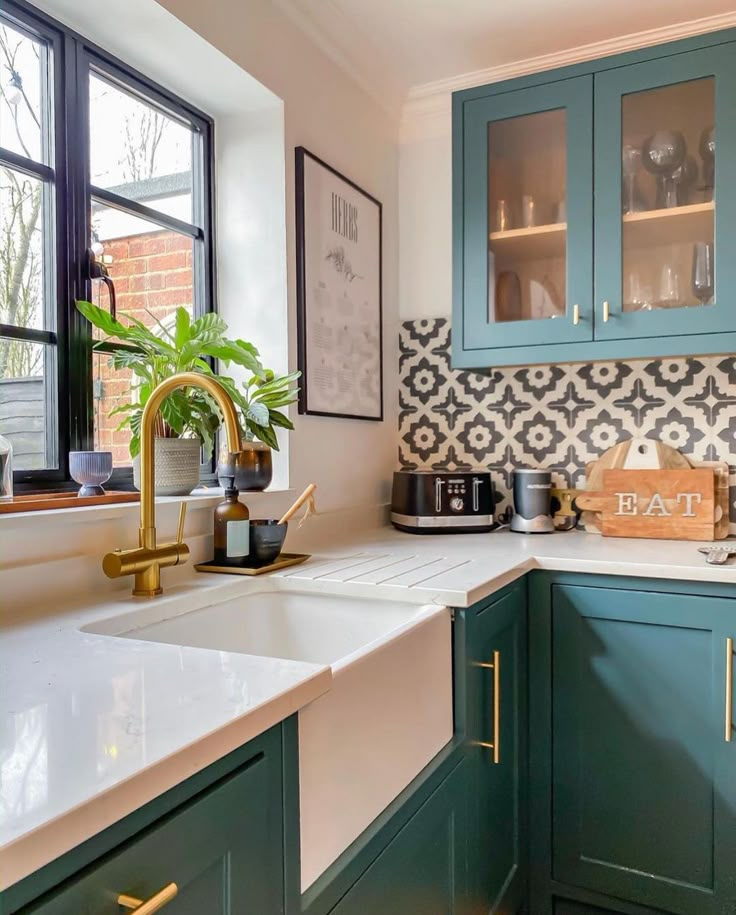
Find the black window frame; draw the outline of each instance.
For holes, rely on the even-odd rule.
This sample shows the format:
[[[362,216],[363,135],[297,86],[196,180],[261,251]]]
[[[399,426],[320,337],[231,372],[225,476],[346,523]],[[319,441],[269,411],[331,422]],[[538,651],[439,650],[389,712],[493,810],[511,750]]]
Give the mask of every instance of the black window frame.
[[[45,377],[45,389],[56,393],[56,411],[46,411],[46,431],[56,425],[57,469],[14,470],[14,488],[18,492],[77,488],[69,476],[68,453],[75,450],[91,450],[94,446],[94,410],[92,378],[93,345],[91,327],[75,308],[75,301],[92,297],[92,282],[89,275],[90,203],[92,199],[193,239],[193,309],[195,317],[216,310],[214,151],[214,121],[210,116],[87,39],[22,0],[3,0],[0,20],[46,44],[50,55],[46,85],[53,108],[48,141],[53,152],[52,165],[42,166],[0,147],[0,163],[42,179],[52,190],[46,218],[46,239],[53,239],[52,293],[57,302],[55,329],[42,331],[0,324],[0,337],[44,343],[57,362],[55,377]],[[91,71],[192,129],[192,223],[185,222],[91,183],[89,157],[89,76]],[[132,468],[116,468],[109,485],[117,489],[132,488]],[[202,483],[215,482],[215,454],[202,466]]]

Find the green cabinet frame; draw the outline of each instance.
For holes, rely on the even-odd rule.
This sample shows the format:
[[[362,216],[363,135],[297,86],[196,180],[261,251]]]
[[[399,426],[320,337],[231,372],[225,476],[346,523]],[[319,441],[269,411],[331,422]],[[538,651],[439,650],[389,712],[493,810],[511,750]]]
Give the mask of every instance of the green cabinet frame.
[[[431,912],[446,915],[462,915],[467,897],[467,838],[468,760],[461,760],[441,784],[332,910],[332,915],[366,915],[371,912],[386,915],[427,915]]]
[[[609,70],[595,76],[595,262],[596,340],[622,340],[653,337],[691,336],[736,331],[736,308],[732,292],[736,285],[736,260],[728,251],[736,219],[736,45],[726,44],[713,48],[698,50]],[[733,166],[732,175],[717,166],[715,197],[716,278],[714,305],[647,311],[623,312],[622,305],[621,136],[621,119],[611,114],[620,110],[624,95],[709,77],[714,78],[718,152],[718,160]],[[610,302],[610,319],[604,323],[602,311],[604,301]]]
[[[736,349],[736,308],[731,295],[736,265],[729,247],[736,220],[736,30],[725,30],[460,92],[453,93],[453,367],[483,370],[496,366],[722,353]],[[709,76],[716,78],[716,127],[718,139],[715,239],[716,303],[711,306],[622,313],[621,184],[621,98],[623,94]],[[568,108],[568,208],[567,319],[492,323],[488,322],[488,124],[494,120],[556,108]],[[569,308],[577,303],[582,318],[577,326],[570,321]],[[609,302],[610,319],[603,321],[603,301]]]
[[[736,744],[725,741],[726,639],[736,633],[736,590],[559,574],[535,573],[530,592],[530,645],[531,815],[535,828],[530,837],[531,873],[531,910],[537,915],[559,912],[617,912],[626,915],[715,915],[736,910],[736,885],[732,865],[736,857]]]
[[[592,340],[592,252],[593,210],[590,190],[592,186],[593,114],[592,76],[583,76],[466,102],[462,115],[463,145],[463,187],[462,268],[464,310],[455,326],[461,332],[463,351],[483,350],[491,347],[531,346],[535,343],[559,344]],[[489,193],[488,162],[489,124],[496,121],[559,109],[566,112],[567,258],[567,301],[579,304],[580,322],[574,325],[570,305],[566,317],[553,321],[530,321],[488,322],[487,306],[489,296],[488,205]]]
[[[520,912],[527,895],[527,605],[526,580],[521,580],[480,609],[468,611],[468,752],[473,763],[470,802],[473,820],[469,852],[470,869],[475,878],[470,887],[475,910],[494,915]]]

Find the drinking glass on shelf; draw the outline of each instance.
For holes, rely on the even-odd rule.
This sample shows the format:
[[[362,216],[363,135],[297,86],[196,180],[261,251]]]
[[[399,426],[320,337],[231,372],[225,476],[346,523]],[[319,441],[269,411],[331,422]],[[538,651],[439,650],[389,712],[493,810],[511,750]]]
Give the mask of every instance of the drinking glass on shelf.
[[[642,282],[641,276],[638,271],[634,270],[627,275],[625,279],[624,290],[624,311],[652,310],[652,292],[650,287]]]
[[[499,199],[496,204],[495,217],[495,231],[507,231],[513,227],[510,207],[508,201],[504,199]]]
[[[676,268],[671,264],[665,263],[662,267],[660,275],[660,282],[659,301],[661,307],[677,307],[682,304],[682,299],[680,277]]]
[[[527,194],[522,196],[522,223],[524,228],[530,228],[536,226],[536,206],[534,196]]]
[[[711,304],[713,300],[714,288],[714,243],[701,241],[695,243],[693,247],[692,274],[692,289],[695,296],[702,305]]]

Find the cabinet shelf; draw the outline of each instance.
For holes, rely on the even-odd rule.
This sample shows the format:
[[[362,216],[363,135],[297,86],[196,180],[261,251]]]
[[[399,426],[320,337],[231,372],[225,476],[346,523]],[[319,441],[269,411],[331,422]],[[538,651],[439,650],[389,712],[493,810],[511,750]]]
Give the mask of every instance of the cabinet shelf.
[[[624,214],[623,219],[624,233],[623,233],[625,247],[654,246],[712,240],[714,231],[714,203],[710,201],[671,208],[653,210]]]
[[[567,223],[563,222],[531,227],[491,232],[489,238],[494,254],[501,259],[515,262],[529,260],[537,260],[558,257],[564,257],[565,251]]]

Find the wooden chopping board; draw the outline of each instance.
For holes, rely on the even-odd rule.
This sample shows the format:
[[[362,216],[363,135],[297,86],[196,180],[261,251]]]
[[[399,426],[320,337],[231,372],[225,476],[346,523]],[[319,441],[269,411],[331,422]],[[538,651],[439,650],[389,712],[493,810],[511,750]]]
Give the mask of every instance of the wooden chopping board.
[[[604,471],[612,469],[688,469],[692,466],[689,460],[677,450],[661,442],[643,437],[635,437],[609,448],[600,458],[586,465],[586,489],[598,492],[604,489]],[[601,533],[601,513],[597,511],[583,511],[581,519],[586,531],[593,533]]]
[[[577,500],[580,507],[600,511],[602,517],[601,528],[603,536],[618,537],[633,537],[711,541],[717,539],[717,519],[719,515],[717,474],[713,467],[702,467],[697,469],[610,469],[603,472],[603,490],[582,493]]]

